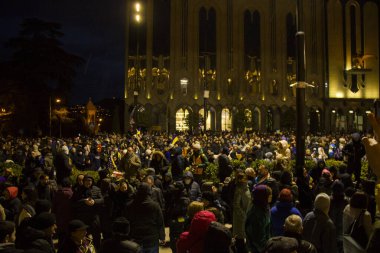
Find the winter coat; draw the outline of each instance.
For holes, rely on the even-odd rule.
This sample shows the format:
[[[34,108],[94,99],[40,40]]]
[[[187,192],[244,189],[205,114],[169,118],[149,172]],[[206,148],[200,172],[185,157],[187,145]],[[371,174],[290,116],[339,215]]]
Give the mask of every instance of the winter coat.
[[[139,157],[135,154],[128,154],[127,152],[127,154],[123,156],[120,163],[119,168],[120,171],[125,172],[125,178],[129,180],[136,177],[138,169],[140,169],[141,165],[141,162]]]
[[[73,210],[75,218],[82,220],[85,223],[90,226],[96,227],[100,226],[99,215],[100,209],[104,202],[103,195],[102,197],[101,191],[98,187],[93,185],[88,189],[83,186],[73,193],[72,201],[73,205]],[[89,206],[84,203],[87,198],[92,198],[95,202],[94,206]]]
[[[203,251],[205,240],[205,236],[209,227],[209,226],[212,221],[216,221],[215,215],[208,211],[201,211],[196,213],[192,220],[189,231],[187,232],[183,232],[177,242],[177,253],[203,253]]]
[[[239,238],[239,239],[243,239],[246,237],[245,232],[245,223],[247,216],[247,214],[250,209],[252,205],[251,196],[251,194],[247,186],[247,184],[243,183],[244,184],[241,183],[236,186],[234,195],[233,204],[233,236]]]
[[[224,182],[225,178],[230,176],[232,172],[232,168],[233,169],[230,161],[227,155],[226,154],[223,154],[219,155],[217,160],[218,162],[218,177],[220,181],[220,182]]]
[[[69,187],[59,188],[58,190],[54,196],[52,204],[52,212],[56,214],[56,221],[58,233],[63,233],[67,232],[67,227],[68,223],[72,220],[73,217],[71,199],[73,195],[73,190]]]
[[[47,238],[46,237],[45,233],[41,230],[36,229],[30,226],[26,226],[24,230],[19,232],[21,232],[23,236],[23,240],[21,240],[19,245],[16,244],[16,247],[22,249],[33,249],[38,250],[45,253],[55,253],[54,247],[51,239]]]
[[[267,242],[271,236],[270,233],[270,213],[268,209],[253,205],[249,212],[248,212],[246,221],[245,225],[245,229],[248,249],[253,253],[259,253],[263,251],[265,247]]]
[[[134,242],[129,240],[108,239],[103,242],[101,249],[99,253],[106,253],[110,252],[115,253],[142,253],[142,249],[141,246]]]
[[[291,215],[294,214],[300,216],[302,219],[302,215],[299,210],[295,207],[294,206],[292,202],[282,202],[278,201],[271,209],[271,227],[272,235],[275,236],[282,236],[284,232],[284,228],[283,227],[285,223],[286,218]]]
[[[72,167],[71,160],[68,155],[62,152],[59,152],[55,157],[54,161],[54,165],[56,169],[56,173],[57,183],[60,184],[64,178],[68,177],[71,175]]]
[[[174,180],[177,181],[181,180],[183,175],[183,171],[184,171],[187,165],[186,159],[182,156],[182,150],[180,147],[176,147],[174,151],[174,155],[172,159],[171,166],[171,172]]]
[[[7,190],[9,194],[9,199],[5,200],[1,203],[4,209],[6,216],[6,220],[13,221],[14,221],[16,216],[19,212],[21,207],[21,202],[19,198],[17,197],[18,193],[18,188],[14,186],[11,186],[6,188],[6,192]]]
[[[316,208],[315,210],[308,213],[305,217],[303,221],[303,238],[307,241],[311,242],[316,248],[319,253],[327,253],[336,252],[336,230],[335,226],[333,222],[326,214]]]
[[[130,237],[132,238],[140,245],[144,248],[146,248],[158,246],[158,241],[165,239],[164,223],[163,216],[161,209],[158,204],[151,199],[151,187],[145,183],[142,183],[137,191],[135,199],[131,203],[127,205],[125,212],[125,216],[130,222]]]

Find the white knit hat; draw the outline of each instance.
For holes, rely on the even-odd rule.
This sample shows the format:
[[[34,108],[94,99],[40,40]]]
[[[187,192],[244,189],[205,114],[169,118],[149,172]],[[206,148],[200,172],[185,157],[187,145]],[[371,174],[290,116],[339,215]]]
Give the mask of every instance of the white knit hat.
[[[318,194],[314,202],[314,206],[316,210],[317,209],[323,212],[324,212],[327,216],[329,211],[330,205],[330,197],[325,193],[321,193],[319,194]]]

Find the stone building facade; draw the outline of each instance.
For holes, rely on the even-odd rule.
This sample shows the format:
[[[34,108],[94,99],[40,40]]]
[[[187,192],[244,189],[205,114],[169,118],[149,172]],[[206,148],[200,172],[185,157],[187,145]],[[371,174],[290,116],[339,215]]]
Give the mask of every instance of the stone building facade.
[[[195,130],[201,129],[206,125],[207,130],[236,130],[249,129],[263,132],[288,129],[295,129],[296,115],[296,104],[295,89],[289,86],[296,81],[296,58],[295,35],[297,31],[296,14],[297,0],[142,0],[127,2],[126,28],[125,101],[125,131],[132,125],[149,129],[159,129],[171,132],[191,128]],[[362,130],[368,130],[365,114],[369,111],[375,111],[374,100],[379,98],[379,6],[380,0],[298,0],[302,25],[306,40],[306,81],[315,87],[306,89],[306,129],[313,132],[324,131],[328,132]]]

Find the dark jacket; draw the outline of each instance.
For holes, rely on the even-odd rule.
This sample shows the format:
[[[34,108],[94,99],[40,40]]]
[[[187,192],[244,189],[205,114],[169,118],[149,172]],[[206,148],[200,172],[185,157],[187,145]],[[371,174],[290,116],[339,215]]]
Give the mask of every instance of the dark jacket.
[[[34,228],[30,226],[27,226],[22,232],[24,238],[22,241],[21,240],[19,245],[16,245],[17,248],[24,249],[35,249],[45,253],[55,253],[54,247],[51,239],[47,238],[44,232],[40,230]]]
[[[178,147],[174,149],[174,156],[172,157],[171,168],[171,172],[174,180],[177,181],[182,179],[182,175],[184,170],[185,170],[187,164],[186,160],[182,155],[182,149],[179,147]]]
[[[54,165],[56,169],[56,173],[57,183],[60,184],[64,178],[68,177],[71,175],[72,167],[69,156],[62,152],[61,152],[57,154],[54,160]]]
[[[127,205],[125,212],[126,212],[126,217],[130,222],[130,237],[134,239],[137,243],[141,245],[145,248],[153,247],[158,245],[159,240],[164,240],[165,238],[164,224],[163,215],[161,209],[158,204],[151,199],[151,188],[147,183],[142,183],[139,187],[135,197],[134,201]]]
[[[217,160],[218,162],[218,177],[220,181],[220,182],[224,182],[225,178],[230,176],[232,172],[232,168],[233,169],[230,161],[227,155],[226,154],[223,154],[219,155]]]
[[[80,247],[80,245],[75,244],[74,241],[71,240],[71,238],[66,238],[60,246],[57,252],[58,253],[77,253]]]
[[[142,248],[136,243],[132,241],[128,240],[119,240],[115,239],[111,238],[113,239],[108,239],[104,241],[100,251],[99,253],[106,253],[110,252],[115,253],[142,253]]]
[[[62,232],[63,233],[67,232],[67,227],[68,223],[72,220],[73,215],[72,213],[72,209],[71,200],[73,193],[72,189],[69,187],[59,188],[58,190],[54,196],[54,198],[52,204],[52,210],[56,215],[56,222],[58,230],[58,233]]]
[[[311,242],[316,248],[319,253],[327,253],[336,252],[336,230],[335,226],[333,222],[326,214],[316,208],[314,211],[308,213],[305,217],[303,221],[303,238],[307,241]]]
[[[93,185],[88,189],[83,186],[78,189],[78,191],[75,191],[72,198],[73,204],[73,208],[74,216],[78,219],[82,220],[84,222],[88,225],[92,226],[96,226],[100,225],[99,216],[100,209],[104,202],[103,195],[102,197],[101,191],[98,187]],[[85,199],[92,198],[95,202],[94,206],[89,206],[85,204]]]
[[[9,194],[9,198],[6,200],[1,201],[1,203],[4,209],[6,216],[6,220],[13,221],[18,213],[19,213],[21,206],[21,202],[19,198],[17,197],[18,193],[18,188],[13,186],[9,186],[11,187],[7,187],[6,190]]]

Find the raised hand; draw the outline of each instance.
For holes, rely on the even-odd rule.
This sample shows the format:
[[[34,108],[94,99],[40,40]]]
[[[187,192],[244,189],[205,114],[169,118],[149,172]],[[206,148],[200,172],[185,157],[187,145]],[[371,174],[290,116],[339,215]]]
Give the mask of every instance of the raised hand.
[[[362,140],[363,143],[365,147],[367,159],[368,159],[369,165],[377,177],[378,178],[380,179],[380,143],[377,141],[380,135],[380,125],[379,123],[380,119],[377,119],[374,114],[370,113],[368,115],[368,119],[373,129],[375,138],[371,138],[365,137]]]

